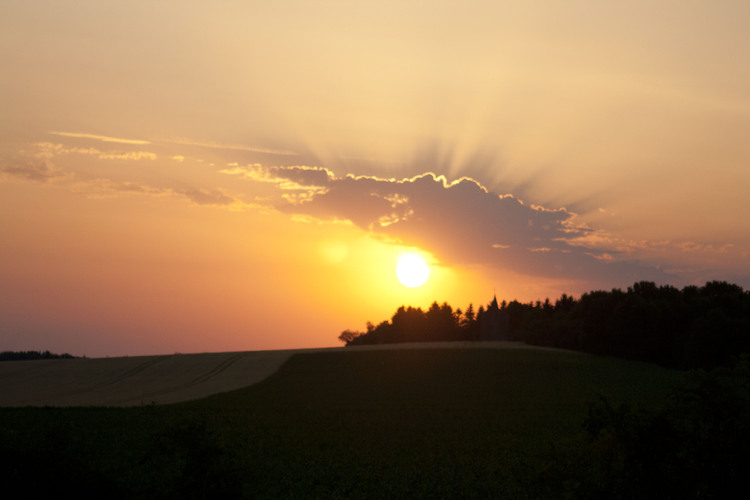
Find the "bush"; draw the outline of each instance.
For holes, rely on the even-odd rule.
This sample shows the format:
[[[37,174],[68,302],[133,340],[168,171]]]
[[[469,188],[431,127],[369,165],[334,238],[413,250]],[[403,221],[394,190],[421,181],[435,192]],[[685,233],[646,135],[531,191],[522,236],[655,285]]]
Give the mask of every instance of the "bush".
[[[695,372],[688,383],[671,396],[665,409],[655,412],[636,410],[624,405],[614,407],[602,399],[591,406],[585,425],[591,441],[581,471],[586,473],[575,496],[582,498],[714,498],[718,499],[745,498],[744,486],[750,471],[750,463],[747,459],[750,449],[750,382],[747,360],[734,369],[720,369],[711,373]]]

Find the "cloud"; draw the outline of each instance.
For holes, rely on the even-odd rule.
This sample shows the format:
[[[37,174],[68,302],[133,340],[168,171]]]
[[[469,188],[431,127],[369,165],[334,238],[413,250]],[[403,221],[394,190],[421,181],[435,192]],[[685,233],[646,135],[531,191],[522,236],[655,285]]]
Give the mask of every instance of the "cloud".
[[[181,145],[195,146],[213,149],[219,149],[245,151],[249,152],[267,154],[281,156],[295,156],[299,154],[293,151],[253,146],[234,144],[224,144],[212,142],[208,142],[196,141],[184,138],[174,138],[163,141],[169,143]]]
[[[180,189],[169,187],[158,187],[138,182],[118,180],[100,177],[89,177],[69,172],[65,173],[44,161],[16,161],[4,164],[0,163],[0,180],[21,179],[29,181],[44,183],[52,179],[61,178],[62,182],[56,182],[57,186],[95,198],[107,198],[125,195],[143,195],[155,197],[164,197],[177,196],[198,205],[224,207],[234,210],[242,210],[257,206],[252,204],[248,204],[227,195],[219,189],[192,188],[186,189]]]
[[[48,163],[43,161],[29,161],[25,162],[18,162],[0,166],[0,172],[8,176],[38,182],[45,182],[54,178],[63,176],[64,174]]]
[[[429,250],[444,261],[467,264],[478,264],[510,269],[529,275],[574,279],[631,281],[663,278],[664,274],[654,268],[640,265],[633,261],[618,261],[617,257],[623,255],[615,249],[584,244],[596,231],[576,221],[576,215],[563,208],[552,209],[526,204],[512,195],[492,193],[476,181],[466,177],[450,182],[443,176],[427,173],[406,179],[387,179],[368,176],[347,176],[339,179],[324,169],[306,169],[283,167],[268,169],[253,167],[245,175],[251,179],[277,183],[281,187],[288,183],[309,189],[294,195],[282,194],[283,201],[276,206],[281,211],[297,217],[304,216],[325,220],[347,220],[374,235]]]
[[[210,190],[202,189],[192,189],[190,190],[174,190],[174,192],[187,198],[194,203],[200,205],[228,206],[235,203],[235,199],[226,195],[219,189]]]
[[[62,132],[54,131],[50,134],[66,137],[79,138],[92,139],[105,142],[139,145],[151,144],[149,141],[133,139],[120,138],[84,133]]]
[[[115,152],[103,153],[99,154],[98,158],[103,159],[130,160],[141,160],[145,159],[150,160],[155,160],[158,156],[155,154],[150,152],[140,151],[133,151],[131,152]]]
[[[689,241],[678,244],[678,247],[684,252],[688,252],[692,253],[697,252],[713,253],[724,254],[729,252],[734,249],[735,245],[731,243],[725,244],[719,246],[708,244]]]
[[[102,198],[118,196],[125,194],[140,195],[145,195],[153,197],[177,197],[185,199],[197,205],[208,206],[226,207],[236,210],[242,209],[253,205],[247,205],[227,195],[218,189],[191,188],[187,189],[179,189],[168,187],[158,187],[142,183],[126,181],[117,181],[105,178],[93,178],[95,179],[79,180],[72,186],[75,190],[86,193],[90,196]]]
[[[176,197],[186,200],[196,205],[226,208],[237,211],[252,208],[261,208],[256,205],[246,203],[227,195],[219,189],[194,188],[180,189],[169,187],[158,187],[138,182],[120,181],[104,178],[94,178],[90,179],[79,179],[69,185],[72,190],[84,193],[89,197],[98,198],[105,198],[118,197],[124,195],[141,195],[159,198]]]
[[[40,142],[35,144],[38,149],[36,156],[40,158],[51,158],[55,156],[66,154],[78,154],[96,156],[100,159],[131,160],[156,160],[158,156],[154,153],[145,151],[104,151],[94,148],[67,147],[61,144],[46,142]]]
[[[130,194],[147,195],[157,197],[169,196],[174,194],[172,190],[167,188],[160,188],[136,182],[128,181],[120,181],[104,178],[94,178],[92,179],[78,179],[70,185],[71,189],[77,192],[85,193],[87,196],[95,198],[109,198],[119,196],[123,194]]]
[[[277,166],[265,167],[259,164],[255,164],[244,166],[240,166],[233,164],[227,169],[221,170],[221,173],[240,176],[253,181],[277,184],[281,189],[288,190],[305,190],[314,187],[319,187],[326,186],[334,177],[330,171],[324,168],[303,166]]]

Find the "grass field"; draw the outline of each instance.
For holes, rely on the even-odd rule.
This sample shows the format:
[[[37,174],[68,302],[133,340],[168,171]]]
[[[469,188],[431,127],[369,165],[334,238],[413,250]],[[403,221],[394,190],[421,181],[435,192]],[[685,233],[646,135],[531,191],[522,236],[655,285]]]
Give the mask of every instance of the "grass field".
[[[169,405],[126,408],[0,408],[0,441],[10,480],[58,488],[75,488],[75,492],[149,498],[197,498],[227,496],[254,498],[555,498],[575,490],[577,452],[583,441],[582,423],[590,402],[603,395],[612,403],[627,402],[649,406],[662,405],[664,396],[682,380],[683,374],[651,365],[557,351],[449,348],[308,353],[294,355],[277,373],[256,385],[190,402]]]

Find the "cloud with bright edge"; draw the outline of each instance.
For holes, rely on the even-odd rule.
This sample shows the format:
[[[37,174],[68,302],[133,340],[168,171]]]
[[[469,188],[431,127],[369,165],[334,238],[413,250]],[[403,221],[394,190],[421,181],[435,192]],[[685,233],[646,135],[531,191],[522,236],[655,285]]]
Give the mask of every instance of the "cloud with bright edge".
[[[621,254],[616,249],[588,246],[585,241],[597,235],[595,230],[577,222],[575,214],[563,208],[551,209],[526,204],[511,195],[499,195],[488,190],[475,180],[466,177],[450,182],[443,176],[428,173],[405,179],[387,179],[369,176],[353,176],[337,177],[327,169],[315,167],[266,167],[252,165],[227,169],[224,173],[242,176],[250,180],[276,183],[280,189],[280,199],[274,208],[296,217],[303,216],[324,220],[347,220],[373,235],[428,250],[445,262],[506,268],[527,275],[606,282],[621,282],[625,285],[641,279],[664,281],[667,275],[657,269],[631,261],[618,261],[615,256]]]

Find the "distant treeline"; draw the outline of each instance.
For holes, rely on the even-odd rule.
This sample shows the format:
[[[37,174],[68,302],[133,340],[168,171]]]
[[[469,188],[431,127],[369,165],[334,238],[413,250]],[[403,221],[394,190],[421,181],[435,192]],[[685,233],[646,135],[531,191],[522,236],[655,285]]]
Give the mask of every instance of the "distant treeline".
[[[577,299],[564,294],[553,303],[549,300],[526,303],[515,301],[500,303],[499,310],[507,319],[509,340],[656,363],[666,367],[679,369],[710,368],[731,363],[743,353],[750,352],[750,294],[737,285],[721,281],[708,282],[703,287],[691,286],[680,289],[642,281],[623,291],[619,289],[587,292]],[[436,341],[478,340],[483,321],[489,316],[488,307],[481,306],[475,311],[471,304],[464,310],[453,310],[450,305],[433,303],[427,311],[412,307],[400,307],[390,320],[376,325],[368,323],[366,332],[346,330],[338,338],[348,346],[388,343]]]
[[[0,361],[34,360],[47,359],[71,359],[76,357],[68,353],[58,354],[52,353],[49,351],[4,351],[0,353]]]

